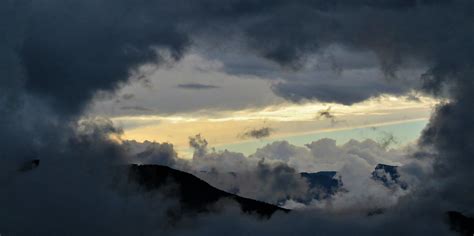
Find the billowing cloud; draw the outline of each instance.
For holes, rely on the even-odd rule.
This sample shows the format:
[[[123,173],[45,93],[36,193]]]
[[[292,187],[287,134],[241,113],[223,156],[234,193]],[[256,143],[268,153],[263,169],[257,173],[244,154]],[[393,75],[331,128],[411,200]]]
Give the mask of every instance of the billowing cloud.
[[[119,82],[125,82],[133,70],[145,63],[162,61],[166,56],[158,50],[167,50],[171,58],[179,58],[191,42],[190,38],[196,37],[198,42],[208,41],[214,43],[213,38],[221,39],[231,34],[244,35],[244,46],[264,57],[292,68],[300,68],[309,56],[335,44],[356,51],[369,51],[375,54],[381,67],[386,75],[394,77],[399,70],[414,60],[423,61],[430,70],[428,74],[445,71],[447,65],[468,60],[471,56],[463,48],[470,48],[465,36],[470,37],[470,15],[465,12],[470,6],[469,1],[415,1],[403,5],[384,3],[339,1],[331,3],[299,1],[293,2],[279,1],[254,3],[250,1],[235,2],[229,1],[218,2],[205,0],[200,3],[187,4],[183,7],[175,4],[169,5],[159,2],[134,4],[136,11],[129,11],[130,4],[125,2],[113,2],[114,9],[108,9],[109,1],[102,1],[100,5],[86,2],[74,6],[75,12],[61,11],[72,7],[62,2],[50,2],[45,6],[30,4],[7,5],[4,9],[10,9],[10,21],[18,19],[11,16],[15,11],[27,13],[30,18],[16,21],[15,27],[7,27],[21,44],[17,55],[23,66],[25,79],[24,84],[27,90],[48,100],[57,108],[62,108],[71,112],[80,108],[99,90],[110,91],[116,88]],[[374,95],[379,92],[397,92],[396,86],[383,85],[382,87],[362,85],[358,90],[341,90],[339,102],[351,103]],[[294,98],[299,96],[319,98],[326,101],[333,101],[339,96],[327,97],[335,92],[334,87],[327,85],[310,93],[296,84],[291,85],[283,83],[280,92]],[[425,76],[425,88],[441,85],[441,76]],[[443,28],[459,29],[451,32],[452,43],[447,43],[436,35],[443,35]],[[364,87],[370,90],[359,95],[351,94],[355,91],[364,91]],[[451,51],[461,52],[455,57],[449,55]],[[224,27],[230,21],[235,22],[229,27]],[[435,29],[429,26],[434,24],[441,25]],[[42,58],[41,63],[34,63],[37,58]],[[293,27],[301,24],[308,27]],[[284,88],[295,88],[291,92]],[[56,46],[53,54],[51,46]],[[15,34],[16,30],[25,32]],[[214,29],[210,36],[209,29]],[[68,55],[75,55],[74,60]]]
[[[375,1],[250,1],[168,1],[164,0],[135,2],[102,0],[98,1],[53,1],[44,2],[24,1],[5,1],[1,3],[0,20],[4,37],[0,37],[0,122],[1,182],[5,193],[1,195],[0,231],[15,234],[59,234],[78,233],[131,234],[156,232],[157,222],[162,222],[162,211],[149,211],[160,208],[146,200],[146,196],[108,191],[112,174],[104,168],[111,163],[123,163],[124,153],[120,144],[120,131],[107,120],[78,118],[97,92],[113,92],[132,77],[141,78],[139,67],[147,63],[161,63],[179,59],[192,44],[202,42],[208,45],[237,38],[244,50],[274,62],[288,71],[296,71],[304,67],[311,56],[332,45],[340,45],[350,50],[370,52],[376,54],[379,77],[397,80],[401,72],[415,66],[414,72],[425,71],[420,78],[399,82],[394,86],[376,82],[360,83],[349,78],[368,79],[361,75],[348,76],[349,86],[306,76],[303,80],[290,76],[275,84],[274,89],[279,95],[293,101],[312,99],[350,104],[383,93],[402,93],[416,88],[436,96],[448,97],[450,101],[440,106],[421,137],[420,148],[412,157],[432,161],[431,181],[402,199],[394,210],[373,218],[350,214],[339,217],[296,216],[290,220],[284,215],[263,223],[242,217],[238,214],[209,215],[197,219],[199,224],[192,233],[226,232],[241,233],[234,229],[251,229],[262,234],[279,233],[287,234],[319,231],[335,234],[353,232],[376,234],[392,233],[403,234],[447,234],[448,228],[441,222],[443,211],[456,210],[472,214],[474,197],[473,180],[474,151],[472,134],[474,114],[471,108],[474,101],[472,77],[474,57],[474,4],[471,0]],[[347,155],[360,157],[340,171],[347,173],[348,188],[359,190],[369,183],[358,179],[378,157],[366,147],[373,145],[369,143],[349,150]],[[41,167],[27,172],[18,172],[16,164],[40,157]],[[293,170],[278,166],[272,169],[261,168],[264,173],[276,173],[275,177],[288,175]],[[165,156],[170,153],[152,150],[143,156]],[[370,188],[362,199],[370,198],[380,188]],[[378,207],[382,200],[375,197],[374,206]],[[405,168],[406,174],[418,168]],[[332,71],[345,73],[336,66]],[[299,186],[291,181],[289,186]]]
[[[75,4],[58,1],[52,1],[45,4],[23,3],[24,8],[13,8],[28,16],[25,20],[10,23],[24,32],[18,40],[19,44],[16,48],[24,70],[24,86],[26,90],[50,102],[54,108],[66,113],[76,113],[86,105],[97,91],[112,91],[118,87],[120,83],[126,82],[136,68],[144,63],[162,61],[164,56],[157,51],[161,48],[169,52],[170,58],[179,58],[188,43],[188,37],[178,32],[177,27],[163,20],[166,10],[162,8],[156,3],[137,5],[134,11],[130,11],[131,5],[125,1],[113,3],[114,7],[109,8],[111,2],[103,1],[99,4],[88,1]]]
[[[247,197],[276,204],[284,204],[288,201],[294,200],[308,202],[319,194],[317,189],[311,189],[307,181],[300,173],[304,172],[315,173],[321,171],[336,171],[343,184],[345,191],[341,192],[330,199],[319,201],[315,200],[308,207],[350,211],[358,210],[364,211],[384,209],[397,203],[399,197],[404,195],[408,192],[401,188],[389,188],[373,179],[371,174],[379,163],[400,166],[410,165],[412,162],[409,157],[412,151],[408,149],[388,150],[382,145],[370,140],[362,141],[351,141],[343,145],[337,146],[334,140],[326,139],[315,141],[303,147],[292,145],[285,141],[277,141],[257,150],[255,154],[247,156],[241,153],[227,151],[216,151],[208,147],[207,140],[200,135],[190,138],[190,144],[194,149],[194,154],[192,160],[185,160],[177,157],[168,144],[144,143],[129,142],[131,148],[137,155],[137,162],[151,164],[164,164],[193,173],[204,180],[221,189]],[[416,178],[420,172],[411,173],[404,171],[403,179]],[[377,199],[378,203],[373,200],[372,205],[361,204],[368,198]],[[410,181],[411,190],[421,182]],[[145,154],[157,159],[142,159]],[[150,156],[151,150],[160,154]]]
[[[294,207],[296,203],[315,214],[319,211],[323,211],[327,218],[333,216],[342,220],[347,215],[354,215],[354,219],[373,224],[382,218],[387,217],[391,220],[402,220],[398,217],[407,217],[411,213],[394,214],[390,211],[383,213],[401,202],[406,195],[427,183],[425,178],[422,182],[409,182],[409,188],[405,189],[398,185],[390,187],[372,177],[376,163],[396,163],[406,169],[418,164],[409,158],[412,150],[408,149],[400,150],[386,150],[382,145],[370,140],[363,142],[352,141],[340,146],[335,145],[334,140],[323,139],[309,144],[305,147],[297,147],[284,142],[276,142],[259,150],[253,155],[249,156],[229,151],[217,152],[206,148],[205,155],[196,155],[185,164],[175,164],[174,167],[187,170],[217,187],[239,195],[290,207]],[[305,199],[312,199],[317,189],[310,189],[309,184],[299,173],[303,171],[318,171],[320,167],[324,170],[335,170],[343,185],[342,190],[327,198],[315,199],[298,203]],[[416,178],[422,172],[418,170],[410,172],[403,169],[400,173],[404,179]],[[301,213],[296,212],[287,216],[286,220],[299,219]],[[421,217],[420,222],[427,220],[434,222],[438,218],[428,219]],[[445,232],[446,228],[440,227],[441,232]],[[365,214],[376,214],[368,218]],[[317,166],[313,169],[308,169],[308,166]],[[242,220],[246,218],[242,216],[237,217]],[[235,212],[228,213],[234,217]],[[428,176],[426,172],[422,175]],[[202,153],[202,150],[195,150]]]
[[[208,143],[206,139],[201,136],[201,134],[198,134],[193,137],[189,137],[189,143],[190,147],[194,148],[195,152],[195,156],[199,157],[202,156],[206,155],[208,151]]]

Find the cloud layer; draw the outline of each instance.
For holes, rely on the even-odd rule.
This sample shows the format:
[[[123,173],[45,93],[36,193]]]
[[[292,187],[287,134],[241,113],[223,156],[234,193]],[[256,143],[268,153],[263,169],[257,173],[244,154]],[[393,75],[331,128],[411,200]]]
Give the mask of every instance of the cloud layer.
[[[440,106],[422,136],[419,150],[412,156],[419,161],[433,162],[433,171],[426,186],[406,196],[392,210],[381,216],[369,218],[358,215],[354,218],[351,214],[335,217],[299,214],[289,221],[285,215],[263,223],[232,213],[217,216],[211,215],[198,218],[197,231],[180,231],[186,233],[228,232],[228,229],[249,228],[255,232],[288,234],[315,231],[337,234],[349,231],[364,234],[447,234],[447,228],[442,223],[442,211],[455,210],[473,214],[474,189],[471,181],[474,152],[472,136],[474,132],[472,105],[474,101],[472,80],[474,59],[474,4],[471,0],[371,1],[305,1],[202,0],[193,2],[157,0],[136,2],[103,0],[97,1],[53,1],[44,2],[24,1],[3,1],[0,6],[0,19],[3,35],[0,39],[0,124],[1,182],[7,193],[0,196],[0,230],[19,234],[84,233],[136,233],[128,230],[137,228],[146,233],[155,231],[163,211],[149,211],[150,207],[162,208],[140,194],[135,202],[133,190],[127,198],[105,188],[113,175],[101,168],[112,163],[124,163],[127,158],[117,141],[121,133],[108,120],[79,118],[95,95],[114,91],[131,78],[141,78],[139,67],[145,64],[172,62],[180,58],[190,46],[201,42],[210,46],[217,42],[240,41],[243,51],[269,60],[290,71],[302,69],[311,56],[332,45],[340,45],[350,50],[369,52],[374,54],[383,77],[396,79],[401,72],[414,66],[425,71],[415,82],[393,87],[371,81],[368,86],[356,78],[350,86],[310,79],[285,78],[273,88],[277,94],[294,101],[308,98],[350,104],[381,93],[402,93],[411,89],[419,89],[437,96],[450,98],[450,102]],[[350,154],[364,156],[340,171],[347,173],[347,186],[360,191],[368,182],[356,181],[373,156],[362,154],[365,150],[354,150]],[[278,182],[287,181],[287,186],[298,187],[299,182],[290,178],[293,169],[280,165],[270,168],[260,165],[259,176],[266,182],[283,175]],[[38,157],[42,160],[41,167],[22,175],[16,172],[18,164]],[[170,155],[169,147],[161,145],[166,151],[147,150],[153,155]],[[380,189],[371,187],[362,198],[350,198],[356,200],[367,199]],[[414,165],[406,171],[421,170],[422,164]],[[278,193],[271,184],[265,186]],[[280,159],[288,157],[278,152]]]

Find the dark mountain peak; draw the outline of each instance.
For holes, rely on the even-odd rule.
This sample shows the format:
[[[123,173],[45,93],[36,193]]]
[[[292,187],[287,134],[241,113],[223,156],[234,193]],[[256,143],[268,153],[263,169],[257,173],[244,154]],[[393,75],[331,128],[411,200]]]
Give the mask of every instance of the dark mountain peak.
[[[398,167],[399,166],[394,166],[385,164],[377,164],[377,167],[376,165],[375,170],[381,170],[386,171],[384,172],[391,174],[389,175],[396,176],[398,179],[399,175],[397,171]]]
[[[337,173],[336,171],[321,171],[319,172],[311,173],[303,172],[299,174],[308,181],[310,188],[321,188],[330,192],[337,189],[338,187],[342,186],[342,181],[336,178],[335,177]]]
[[[156,165],[140,165],[132,164],[129,170],[129,180],[137,183],[147,191],[162,189],[167,186],[177,186],[176,191],[172,192],[167,191],[166,194],[178,198],[184,209],[193,212],[209,212],[212,205],[222,199],[230,199],[235,201],[239,204],[242,211],[246,213],[255,213],[260,216],[265,217],[269,217],[278,210],[288,212],[289,210],[266,203],[251,199],[241,197],[218,189],[210,185],[204,181],[191,174],[182,171],[176,170],[166,166]]]
[[[308,193],[309,198],[303,199],[296,199],[296,201],[304,203],[308,203],[315,199],[324,199],[334,194],[341,189],[343,184],[341,179],[336,177],[337,171],[321,171],[313,173],[304,172],[300,173],[300,176],[305,179],[308,183],[309,188]]]
[[[372,179],[382,182],[386,187],[392,187],[396,185],[400,186],[403,189],[407,189],[407,186],[408,187],[406,183],[400,180],[400,175],[398,172],[398,166],[395,166],[383,164],[377,164],[377,165],[372,173]]]
[[[303,176],[327,176],[332,178],[338,173],[335,171],[321,171],[317,172],[301,172],[300,174]]]

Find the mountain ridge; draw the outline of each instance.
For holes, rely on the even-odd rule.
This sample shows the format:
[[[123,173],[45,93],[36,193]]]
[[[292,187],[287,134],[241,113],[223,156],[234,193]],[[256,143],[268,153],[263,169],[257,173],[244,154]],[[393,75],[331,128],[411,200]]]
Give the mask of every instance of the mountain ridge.
[[[256,200],[243,197],[215,188],[208,183],[189,173],[171,168],[167,166],[159,165],[143,165],[133,164],[129,166],[129,173],[128,177],[129,181],[137,183],[145,191],[150,191],[162,189],[166,186],[177,184],[179,188],[175,189],[174,194],[185,209],[198,213],[205,212],[211,212],[210,207],[222,199],[230,199],[235,201],[239,204],[241,212],[249,214],[256,214],[257,216],[270,218],[276,211],[289,212],[290,210],[267,203]]]

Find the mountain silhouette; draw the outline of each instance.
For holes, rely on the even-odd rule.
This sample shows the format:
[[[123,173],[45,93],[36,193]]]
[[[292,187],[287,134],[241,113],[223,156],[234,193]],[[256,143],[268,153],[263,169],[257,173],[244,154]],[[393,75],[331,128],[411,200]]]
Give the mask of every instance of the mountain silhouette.
[[[404,182],[400,180],[400,175],[398,172],[398,166],[394,166],[383,164],[377,164],[377,165],[372,173],[372,179],[382,182],[386,187],[392,187],[396,185],[403,189],[407,189],[408,185]]]
[[[164,191],[168,194],[178,198],[182,208],[188,211],[198,213],[211,211],[210,207],[220,200],[229,199],[233,200],[239,204],[242,212],[268,218],[277,211],[289,212],[289,210],[263,202],[238,196],[218,189],[210,185],[204,181],[191,174],[160,165],[142,165],[132,164],[129,169],[129,180],[138,184],[146,191],[161,190],[169,190],[169,186],[175,187],[173,191]]]

